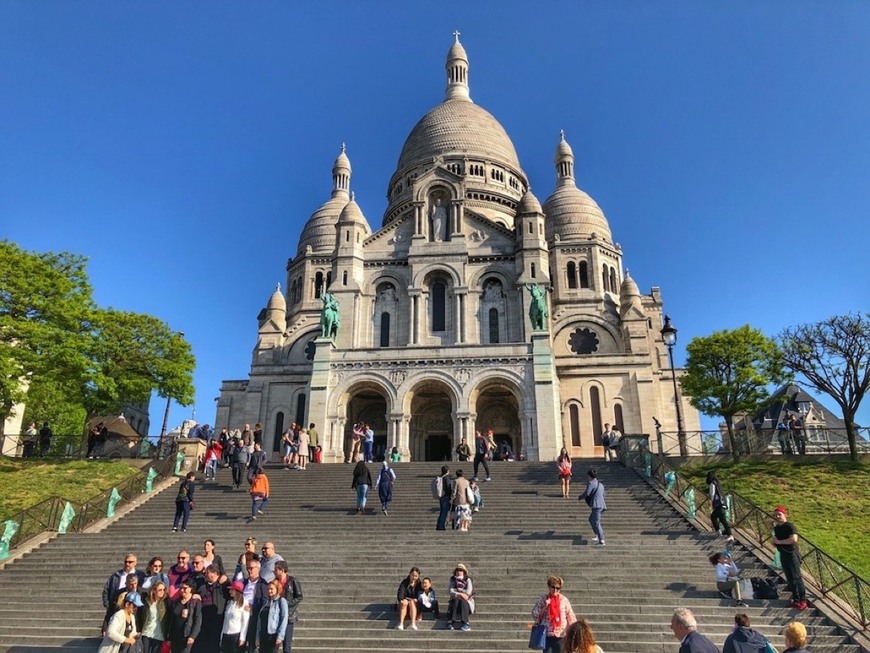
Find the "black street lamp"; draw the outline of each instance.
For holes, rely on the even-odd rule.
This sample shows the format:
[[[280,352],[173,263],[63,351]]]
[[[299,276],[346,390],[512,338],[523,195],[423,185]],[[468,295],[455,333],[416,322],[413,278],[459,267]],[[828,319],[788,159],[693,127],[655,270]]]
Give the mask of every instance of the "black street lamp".
[[[686,457],[688,453],[685,434],[683,427],[682,416],[673,356],[673,349],[677,340],[677,330],[673,325],[668,315],[664,316],[664,325],[660,332],[664,343],[668,350],[670,365],[672,373],[677,422],[679,447],[681,456]]]

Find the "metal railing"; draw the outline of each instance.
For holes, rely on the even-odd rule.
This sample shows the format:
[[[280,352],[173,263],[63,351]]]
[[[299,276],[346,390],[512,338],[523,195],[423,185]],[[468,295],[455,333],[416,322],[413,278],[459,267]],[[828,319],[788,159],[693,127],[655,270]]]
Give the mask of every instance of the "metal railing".
[[[739,455],[760,454],[793,456],[802,455],[839,454],[849,454],[850,450],[845,429],[824,428],[808,428],[803,432],[806,437],[802,439],[787,431],[779,431],[775,429],[741,430],[735,431],[735,443]],[[683,431],[688,456],[711,456],[730,455],[730,444],[727,432],[718,430]],[[680,456],[679,433],[669,431],[657,432],[656,438],[661,445],[661,453],[667,456]],[[859,453],[870,454],[870,427],[857,428],[857,445]]]
[[[19,526],[9,542],[9,551],[46,532],[57,531],[67,503],[71,503],[76,515],[68,525],[67,532],[80,532],[95,522],[107,516],[108,507],[114,489],[118,489],[121,499],[114,505],[117,509],[145,492],[148,484],[149,470],[155,469],[157,475],[152,479],[153,483],[172,476],[176,460],[170,458],[154,460],[139,471],[112,488],[106,490],[80,503],[73,502],[58,496],[54,496],[8,517],[5,521],[15,521]]]
[[[81,459],[88,457],[88,447],[87,438],[80,434],[57,434],[52,436],[47,446],[41,443],[38,436],[29,439],[25,436],[3,436],[4,440],[17,438],[14,444],[0,448],[6,455],[22,458]],[[91,453],[94,457],[112,459],[165,457],[165,455],[156,455],[158,451],[157,443],[148,438],[140,436],[130,437],[111,435],[105,443],[98,444]],[[174,452],[174,440],[165,437],[160,451],[168,455]]]
[[[803,571],[807,582],[817,593],[837,603],[866,631],[870,626],[870,583],[809,540],[802,536],[800,546]],[[712,530],[712,524],[707,515],[710,511],[710,501],[706,488],[697,487],[684,477],[662,456],[648,452],[645,456],[645,468],[641,468],[641,472],[665,490],[669,498],[687,517],[701,522]],[[730,499],[730,515],[732,528],[737,528],[747,533],[773,560],[775,549],[772,542],[773,516],[736,492],[728,492]],[[686,492],[691,488],[694,494],[694,505],[686,498]],[[673,473],[671,487],[665,476]]]

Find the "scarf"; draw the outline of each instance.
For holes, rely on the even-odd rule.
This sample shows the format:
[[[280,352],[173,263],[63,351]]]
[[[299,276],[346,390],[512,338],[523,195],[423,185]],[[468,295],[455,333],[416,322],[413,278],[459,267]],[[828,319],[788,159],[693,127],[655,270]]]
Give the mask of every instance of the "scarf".
[[[558,630],[562,625],[561,596],[560,594],[556,594],[549,597],[550,601],[548,608],[548,620],[550,625],[550,629],[554,631]]]

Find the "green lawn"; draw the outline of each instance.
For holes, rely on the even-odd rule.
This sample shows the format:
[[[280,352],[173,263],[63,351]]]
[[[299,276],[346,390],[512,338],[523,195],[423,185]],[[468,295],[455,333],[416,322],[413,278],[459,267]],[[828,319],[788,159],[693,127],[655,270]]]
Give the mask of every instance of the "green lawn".
[[[50,462],[2,457],[0,461],[0,520],[5,520],[22,510],[56,495],[74,502],[81,502],[113,486],[139,471],[124,462],[92,461]]]
[[[866,579],[870,579],[870,535],[867,530],[870,519],[870,462],[829,461],[806,459],[771,461],[684,467],[681,472],[699,486],[703,487],[707,471],[714,468],[725,491],[735,491],[769,512],[777,505],[785,505],[789,511],[789,520],[796,524],[801,535],[810,540],[832,556]]]

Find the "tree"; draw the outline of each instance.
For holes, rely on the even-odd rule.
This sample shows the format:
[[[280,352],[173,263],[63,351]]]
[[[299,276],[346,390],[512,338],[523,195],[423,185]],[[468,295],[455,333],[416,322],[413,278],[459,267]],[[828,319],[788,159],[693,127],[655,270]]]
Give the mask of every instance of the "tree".
[[[755,412],[769,400],[771,385],[782,383],[785,378],[780,351],[776,343],[758,330],[746,325],[737,329],[716,332],[706,337],[695,338],[687,346],[686,374],[679,380],[683,391],[690,396],[692,405],[708,416],[721,416],[726,422],[731,452],[735,461],[740,458],[734,434],[733,419],[738,413]]]
[[[778,336],[785,364],[791,370],[803,377],[808,385],[833,398],[841,408],[846,427],[851,459],[856,462],[858,458],[855,418],[862,400],[870,387],[870,313],[835,316],[814,324],[804,324],[786,329]]]
[[[93,303],[91,287],[87,275],[85,258],[68,252],[52,253],[27,252],[8,240],[1,240],[0,245],[0,436],[7,418],[11,415],[15,405],[23,401],[29,381],[50,375],[56,378],[79,378],[86,368],[85,345]]]
[[[86,411],[79,401],[75,401],[79,394],[74,386],[68,387],[52,379],[44,377],[36,377],[27,390],[26,403],[24,413],[24,424],[35,421],[40,427],[44,422],[48,422],[55,435],[81,435],[86,419]]]

